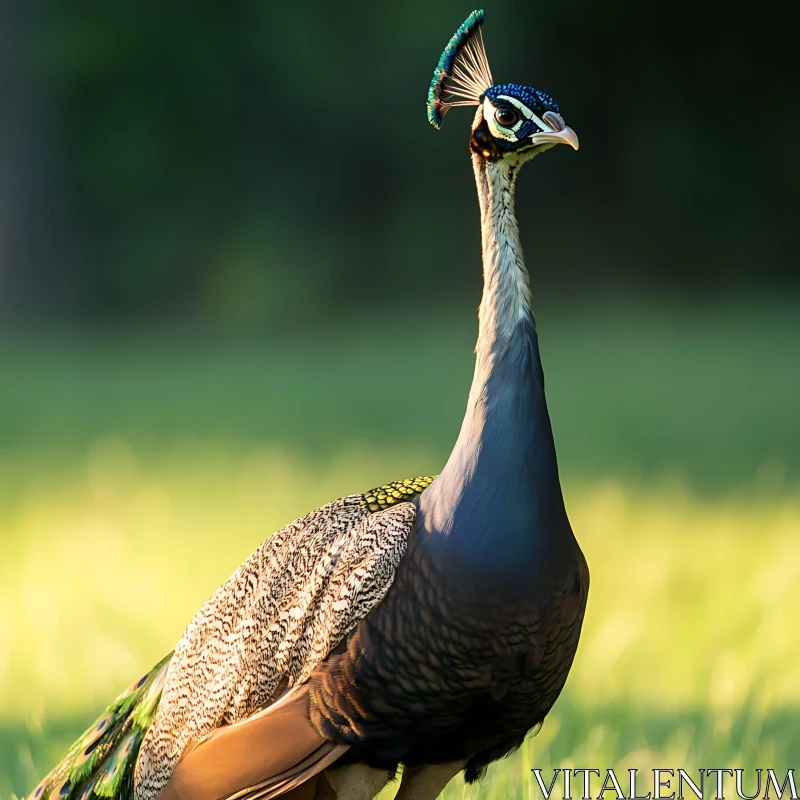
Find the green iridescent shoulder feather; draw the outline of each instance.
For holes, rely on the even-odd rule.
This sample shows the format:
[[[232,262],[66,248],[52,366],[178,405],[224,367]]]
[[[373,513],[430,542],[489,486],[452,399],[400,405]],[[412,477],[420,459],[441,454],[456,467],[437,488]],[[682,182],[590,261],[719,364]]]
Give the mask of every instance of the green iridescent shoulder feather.
[[[377,487],[362,495],[362,504],[368,507],[370,512],[378,512],[398,503],[409,501],[426,489],[434,480],[436,476],[423,476],[410,479],[397,481]]]
[[[63,760],[47,775],[27,800],[93,800],[97,798],[118,799],[132,796],[133,772],[143,738],[153,719],[160,700],[168,664],[174,654],[170,653],[149,672],[120,695],[105,712],[74,744]]]

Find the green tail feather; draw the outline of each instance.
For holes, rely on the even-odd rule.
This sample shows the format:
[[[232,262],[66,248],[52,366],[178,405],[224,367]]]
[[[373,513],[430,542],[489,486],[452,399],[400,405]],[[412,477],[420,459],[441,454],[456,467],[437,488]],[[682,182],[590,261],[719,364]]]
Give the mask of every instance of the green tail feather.
[[[170,653],[149,672],[114,701],[106,711],[73,745],[66,756],[49,774],[29,796],[27,800],[122,800],[132,797],[133,772],[143,738],[154,718],[160,699],[168,664],[174,654]]]

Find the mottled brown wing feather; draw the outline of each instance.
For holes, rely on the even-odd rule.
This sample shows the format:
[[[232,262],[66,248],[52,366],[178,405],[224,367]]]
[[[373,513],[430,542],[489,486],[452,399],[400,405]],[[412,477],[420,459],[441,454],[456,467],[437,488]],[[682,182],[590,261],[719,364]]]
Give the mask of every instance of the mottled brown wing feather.
[[[404,552],[415,517],[415,505],[404,501],[373,513],[362,495],[354,495],[331,503],[285,527],[256,550],[198,612],[179,642],[170,663],[155,720],[147,732],[138,757],[134,779],[134,800],[155,800],[183,760],[199,765],[225,744],[228,736],[259,737],[262,723],[269,732],[276,723],[258,717],[278,693],[279,685],[300,686],[352,628],[385,597]],[[310,755],[322,741],[307,740],[284,766],[288,768]],[[220,779],[241,769],[235,751],[231,753],[232,762],[216,761]],[[199,745],[191,750],[190,742],[208,742],[219,736],[214,748]],[[250,723],[254,728],[232,728],[237,723]],[[274,766],[273,778],[285,771]],[[274,742],[281,752],[280,736]]]

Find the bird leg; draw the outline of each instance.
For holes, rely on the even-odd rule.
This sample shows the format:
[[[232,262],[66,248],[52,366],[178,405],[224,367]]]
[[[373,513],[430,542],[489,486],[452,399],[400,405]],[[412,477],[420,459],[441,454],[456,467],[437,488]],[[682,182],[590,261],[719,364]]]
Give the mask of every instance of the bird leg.
[[[389,771],[370,768],[364,764],[357,763],[338,768],[330,768],[325,771],[325,778],[332,789],[336,800],[372,800],[384,787],[388,783],[390,776]],[[325,795],[318,792],[320,797],[325,799]]]
[[[428,765],[420,767],[404,768],[400,788],[394,800],[433,800],[438,797],[450,780],[465,767],[466,761],[454,761],[440,764]]]

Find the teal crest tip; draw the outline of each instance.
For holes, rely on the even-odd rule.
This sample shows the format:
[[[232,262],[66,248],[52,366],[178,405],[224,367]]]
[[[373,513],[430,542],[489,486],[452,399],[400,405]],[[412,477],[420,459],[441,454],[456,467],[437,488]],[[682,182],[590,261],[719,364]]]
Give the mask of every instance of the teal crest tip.
[[[480,31],[485,16],[483,10],[479,9],[472,12],[453,35],[441,54],[429,88],[427,102],[427,114],[429,122],[439,130],[444,115],[449,108],[455,105],[478,105],[480,96],[492,85],[491,77]]]

